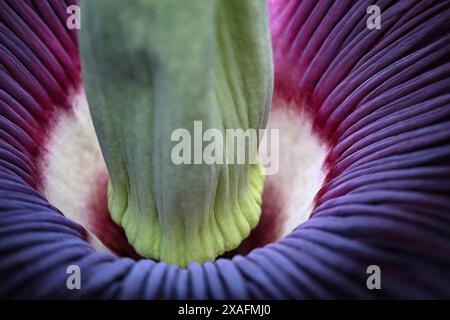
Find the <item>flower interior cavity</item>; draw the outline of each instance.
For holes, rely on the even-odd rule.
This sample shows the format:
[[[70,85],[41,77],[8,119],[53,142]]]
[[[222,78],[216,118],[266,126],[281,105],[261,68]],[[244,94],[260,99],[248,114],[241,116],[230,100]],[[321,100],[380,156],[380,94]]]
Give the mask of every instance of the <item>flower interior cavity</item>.
[[[448,279],[450,256],[450,0],[338,0],[137,0],[133,1],[87,0],[1,0],[0,5],[0,299],[241,299],[450,298]],[[171,159],[173,130],[186,129],[191,133],[196,120],[202,123],[203,130],[280,130],[277,144],[278,172],[264,176],[264,158],[268,147],[259,136],[250,158],[256,163],[175,164]],[[78,269],[81,273],[79,281],[72,282]],[[76,22],[76,12],[81,13],[81,23]]]

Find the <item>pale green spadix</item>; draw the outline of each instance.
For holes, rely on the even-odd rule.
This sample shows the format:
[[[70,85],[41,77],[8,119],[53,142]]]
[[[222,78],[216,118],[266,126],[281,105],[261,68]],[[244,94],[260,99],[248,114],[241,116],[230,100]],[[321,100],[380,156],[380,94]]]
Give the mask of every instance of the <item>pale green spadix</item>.
[[[189,130],[192,140],[203,138],[193,135],[194,121],[201,121],[203,132],[212,127],[223,132],[227,129],[262,129],[266,124],[273,90],[273,65],[266,4],[265,0],[139,0],[130,1],[88,0],[82,2],[80,41],[84,82],[92,117],[109,174],[109,207],[113,220],[124,228],[128,241],[141,256],[186,267],[190,262],[203,262],[213,260],[222,253],[236,248],[257,224],[260,216],[261,197],[264,178],[259,164],[216,163],[212,164],[175,164],[172,158],[172,150],[177,143],[171,140],[174,130],[182,128]],[[206,144],[201,142],[191,148],[193,154]],[[251,158],[257,157],[257,151],[252,151]]]

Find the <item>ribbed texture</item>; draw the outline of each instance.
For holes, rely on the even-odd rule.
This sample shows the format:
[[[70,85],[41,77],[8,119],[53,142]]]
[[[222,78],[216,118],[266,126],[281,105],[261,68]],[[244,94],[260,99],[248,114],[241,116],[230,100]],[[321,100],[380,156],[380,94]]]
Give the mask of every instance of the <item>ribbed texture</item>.
[[[80,71],[76,37],[66,29],[65,20],[60,19],[67,17],[65,5],[61,6],[61,1],[0,1],[0,97],[1,141],[2,147],[0,151],[2,155],[0,160],[4,167],[15,173],[27,183],[37,187],[40,182],[38,160],[47,134],[52,126],[52,114],[56,108],[62,108],[69,109],[69,96],[80,83]]]
[[[75,38],[64,28],[65,6],[56,1],[2,1],[0,5],[0,298],[237,298],[442,297],[450,298],[449,274],[450,262],[450,1],[378,1],[382,14],[382,30],[367,30],[366,25],[366,9],[372,1],[270,1],[276,75],[276,96],[306,107],[315,124],[315,129],[330,146],[327,164],[330,170],[326,183],[318,195],[313,217],[284,239],[250,254],[203,265],[193,264],[184,270],[148,260],[134,261],[97,253],[84,242],[82,228],[65,218],[47,203],[35,189],[38,173],[34,161],[53,106],[64,107],[69,91],[80,82],[71,72],[77,73],[78,63],[73,53]],[[382,274],[382,291],[369,291],[366,287],[366,267],[373,264],[380,265]],[[66,267],[71,264],[79,265],[82,272],[82,291],[66,290]]]

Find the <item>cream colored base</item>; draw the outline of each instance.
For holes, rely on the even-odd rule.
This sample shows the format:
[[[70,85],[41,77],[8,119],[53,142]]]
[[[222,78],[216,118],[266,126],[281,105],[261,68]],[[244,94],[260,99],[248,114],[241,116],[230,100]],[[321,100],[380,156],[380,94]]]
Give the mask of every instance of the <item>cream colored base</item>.
[[[106,168],[95,133],[84,92],[80,92],[73,97],[74,112],[60,114],[46,147],[48,151],[43,162],[43,192],[50,203],[59,209],[70,219],[79,223],[89,230],[91,209],[88,205],[98,184],[97,177],[102,174],[106,174]],[[309,218],[312,211],[314,197],[322,185],[325,177],[323,166],[326,155],[326,148],[312,132],[311,122],[304,113],[300,113],[283,101],[275,101],[276,105],[271,112],[268,125],[268,129],[279,129],[279,170],[277,174],[266,176],[266,183],[276,190],[281,206],[280,218],[281,228],[279,238],[283,237]],[[108,251],[96,237],[92,235],[91,243],[98,251]],[[260,152],[267,152],[262,148]]]
[[[279,238],[286,236],[300,224],[308,219],[312,211],[314,198],[324,182],[325,174],[323,167],[327,152],[326,148],[312,130],[312,123],[304,112],[298,112],[293,105],[289,105],[285,102],[279,100],[275,102],[269,117],[268,129],[279,129],[279,170],[277,174],[266,177],[265,183],[271,187],[281,199],[276,199],[281,206],[280,216],[281,222],[281,230]],[[260,152],[267,152],[261,148]]]
[[[49,202],[60,210],[68,218],[82,225],[89,230],[90,223],[89,218],[91,208],[88,206],[95,188],[98,184],[97,178],[107,172],[90,116],[88,106],[84,92],[74,95],[72,103],[74,107],[74,112],[63,112],[58,115],[56,127],[52,131],[46,146],[47,151],[43,163],[43,192]],[[91,234],[91,243],[98,251],[108,251],[96,237]]]

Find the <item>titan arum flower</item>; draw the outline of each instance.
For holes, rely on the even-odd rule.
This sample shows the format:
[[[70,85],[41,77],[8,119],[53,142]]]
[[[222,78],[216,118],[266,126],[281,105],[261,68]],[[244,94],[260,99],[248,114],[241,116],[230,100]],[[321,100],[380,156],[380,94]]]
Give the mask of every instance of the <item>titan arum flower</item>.
[[[82,3],[82,30],[67,29],[68,7],[77,4],[75,0],[0,0],[0,298],[204,299],[323,298],[449,298],[450,229],[450,1],[280,0],[216,0],[86,1]],[[177,165],[171,162],[172,131],[179,128],[191,129],[197,119],[207,129],[279,128],[279,173],[263,178],[260,164]],[[382,16],[380,29],[367,28],[368,6],[378,5]],[[381,273],[381,290],[368,290],[371,266],[378,266]],[[81,270],[81,289],[69,290],[67,280],[74,266]]]

